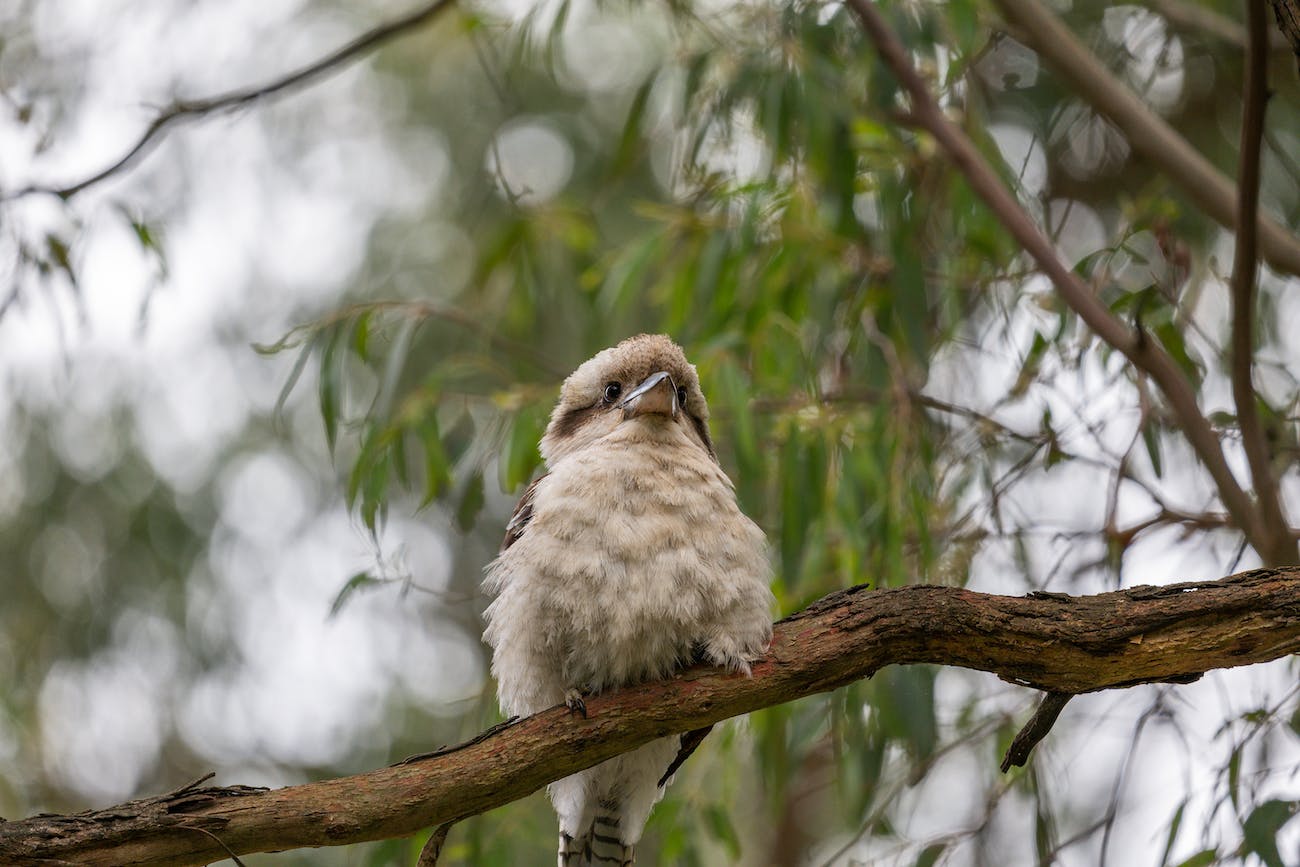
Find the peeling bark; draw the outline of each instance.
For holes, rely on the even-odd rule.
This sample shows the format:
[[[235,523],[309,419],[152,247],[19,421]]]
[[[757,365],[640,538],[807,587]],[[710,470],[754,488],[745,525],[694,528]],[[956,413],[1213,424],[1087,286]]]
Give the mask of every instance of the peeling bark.
[[[666,735],[699,729],[727,718],[846,685],[891,664],[930,663],[990,671],[1006,680],[1049,692],[1071,694],[1148,683],[1186,680],[1208,670],[1264,662],[1300,651],[1300,568],[1259,569],[1216,581],[1138,588],[1086,597],[1040,594],[1024,598],[989,595],[949,587],[911,586],[874,591],[859,587],[835,593],[777,624],[772,647],[747,678],[696,666],[673,678],[589,698],[587,720],[570,714],[562,707],[494,727],[470,741],[372,772],[274,790],[239,787],[187,787],[171,794],[69,816],[44,815],[0,824],[0,862],[9,865],[197,865],[242,853],[345,844],[401,836],[480,813],[530,794],[549,782]]]

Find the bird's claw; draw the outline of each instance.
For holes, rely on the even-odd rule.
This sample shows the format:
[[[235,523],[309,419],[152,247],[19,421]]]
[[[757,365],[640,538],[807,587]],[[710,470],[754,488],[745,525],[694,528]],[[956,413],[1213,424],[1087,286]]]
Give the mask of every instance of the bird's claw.
[[[564,700],[565,704],[571,713],[580,713],[584,719],[588,718],[588,715],[584,697],[581,691],[575,688],[566,689]]]

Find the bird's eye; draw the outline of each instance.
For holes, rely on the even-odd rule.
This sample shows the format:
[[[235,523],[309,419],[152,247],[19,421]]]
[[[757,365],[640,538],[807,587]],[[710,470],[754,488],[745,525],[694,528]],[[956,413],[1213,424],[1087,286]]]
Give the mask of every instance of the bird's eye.
[[[612,402],[618,398],[621,393],[621,384],[617,382],[610,382],[605,386],[604,393],[605,401]]]
[[[680,405],[684,406],[687,400],[687,389],[683,386],[679,386],[677,389],[677,398]]]

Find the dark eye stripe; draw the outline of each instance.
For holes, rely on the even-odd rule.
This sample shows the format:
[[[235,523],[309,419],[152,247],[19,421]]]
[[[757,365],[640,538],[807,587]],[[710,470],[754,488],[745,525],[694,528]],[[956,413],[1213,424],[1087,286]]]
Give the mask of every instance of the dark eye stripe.
[[[568,410],[556,420],[553,433],[556,438],[563,438],[569,436],[581,426],[587,417],[599,409],[599,403],[589,406]]]
[[[691,413],[690,418],[700,438],[706,447],[710,455],[716,461],[717,457],[707,426],[701,418]]]

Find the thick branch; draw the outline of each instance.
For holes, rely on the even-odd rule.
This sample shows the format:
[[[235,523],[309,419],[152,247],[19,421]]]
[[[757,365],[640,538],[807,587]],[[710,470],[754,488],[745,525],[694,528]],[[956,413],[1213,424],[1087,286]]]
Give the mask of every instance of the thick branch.
[[[991,211],[1047,275],[1064,301],[1101,339],[1119,351],[1157,383],[1180,422],[1191,446],[1210,474],[1225,506],[1261,556],[1268,557],[1267,534],[1256,508],[1232,474],[1215,433],[1198,406],[1196,394],[1176,362],[1158,344],[1114,317],[1086,284],[1061,261],[1053,245],[1006,188],[967,136],[945,116],[912,64],[906,50],[870,0],[847,0],[872,42],[911,98],[913,120],[933,135]]]
[[[1231,382],[1243,443],[1268,541],[1268,550],[1259,552],[1270,563],[1296,562],[1296,546],[1288,531],[1272,469],[1268,445],[1261,425],[1253,382],[1254,332],[1257,261],[1256,216],[1259,202],[1260,160],[1267,100],[1267,19],[1262,2],[1248,2],[1248,34],[1239,163],[1238,214],[1231,288],[1232,301]]]
[[[270,791],[242,788],[196,789],[74,816],[45,816],[0,824],[0,863],[29,866],[62,859],[84,865],[191,865],[247,852],[334,845],[401,836],[479,813],[523,797],[552,781],[663,736],[695,730],[727,718],[846,685],[891,664],[934,663],[994,672],[1010,681],[1048,691],[1071,694],[1185,677],[1212,669],[1269,661],[1300,650],[1300,568],[1255,570],[1218,581],[1138,588],[1087,597],[1014,598],[934,586],[912,586],[869,592],[860,587],[836,593],[776,625],[772,647],[747,678],[697,666],[671,679],[589,698],[587,720],[558,708],[498,727],[465,744],[369,773]]]
[[[269,98],[283,96],[336,72],[386,43],[424,24],[451,5],[452,0],[433,0],[396,19],[377,26],[325,56],[285,75],[261,84],[209,97],[189,100],[178,100],[152,120],[138,139],[119,157],[100,170],[81,180],[63,185],[34,184],[0,196],[0,200],[10,200],[36,194],[52,195],[67,199],[129,167],[148,154],[175,125],[210,114],[235,110]]]
[[[1067,82],[1071,89],[1123,131],[1130,146],[1154,167],[1167,174],[1200,209],[1225,228],[1236,227],[1237,196],[1233,183],[1108,71],[1104,65],[1076,39],[1070,30],[1038,0],[995,0],[1006,19],[1017,27],[1017,32]],[[1258,216],[1261,254],[1275,269],[1300,276],[1300,239],[1268,216]]]

